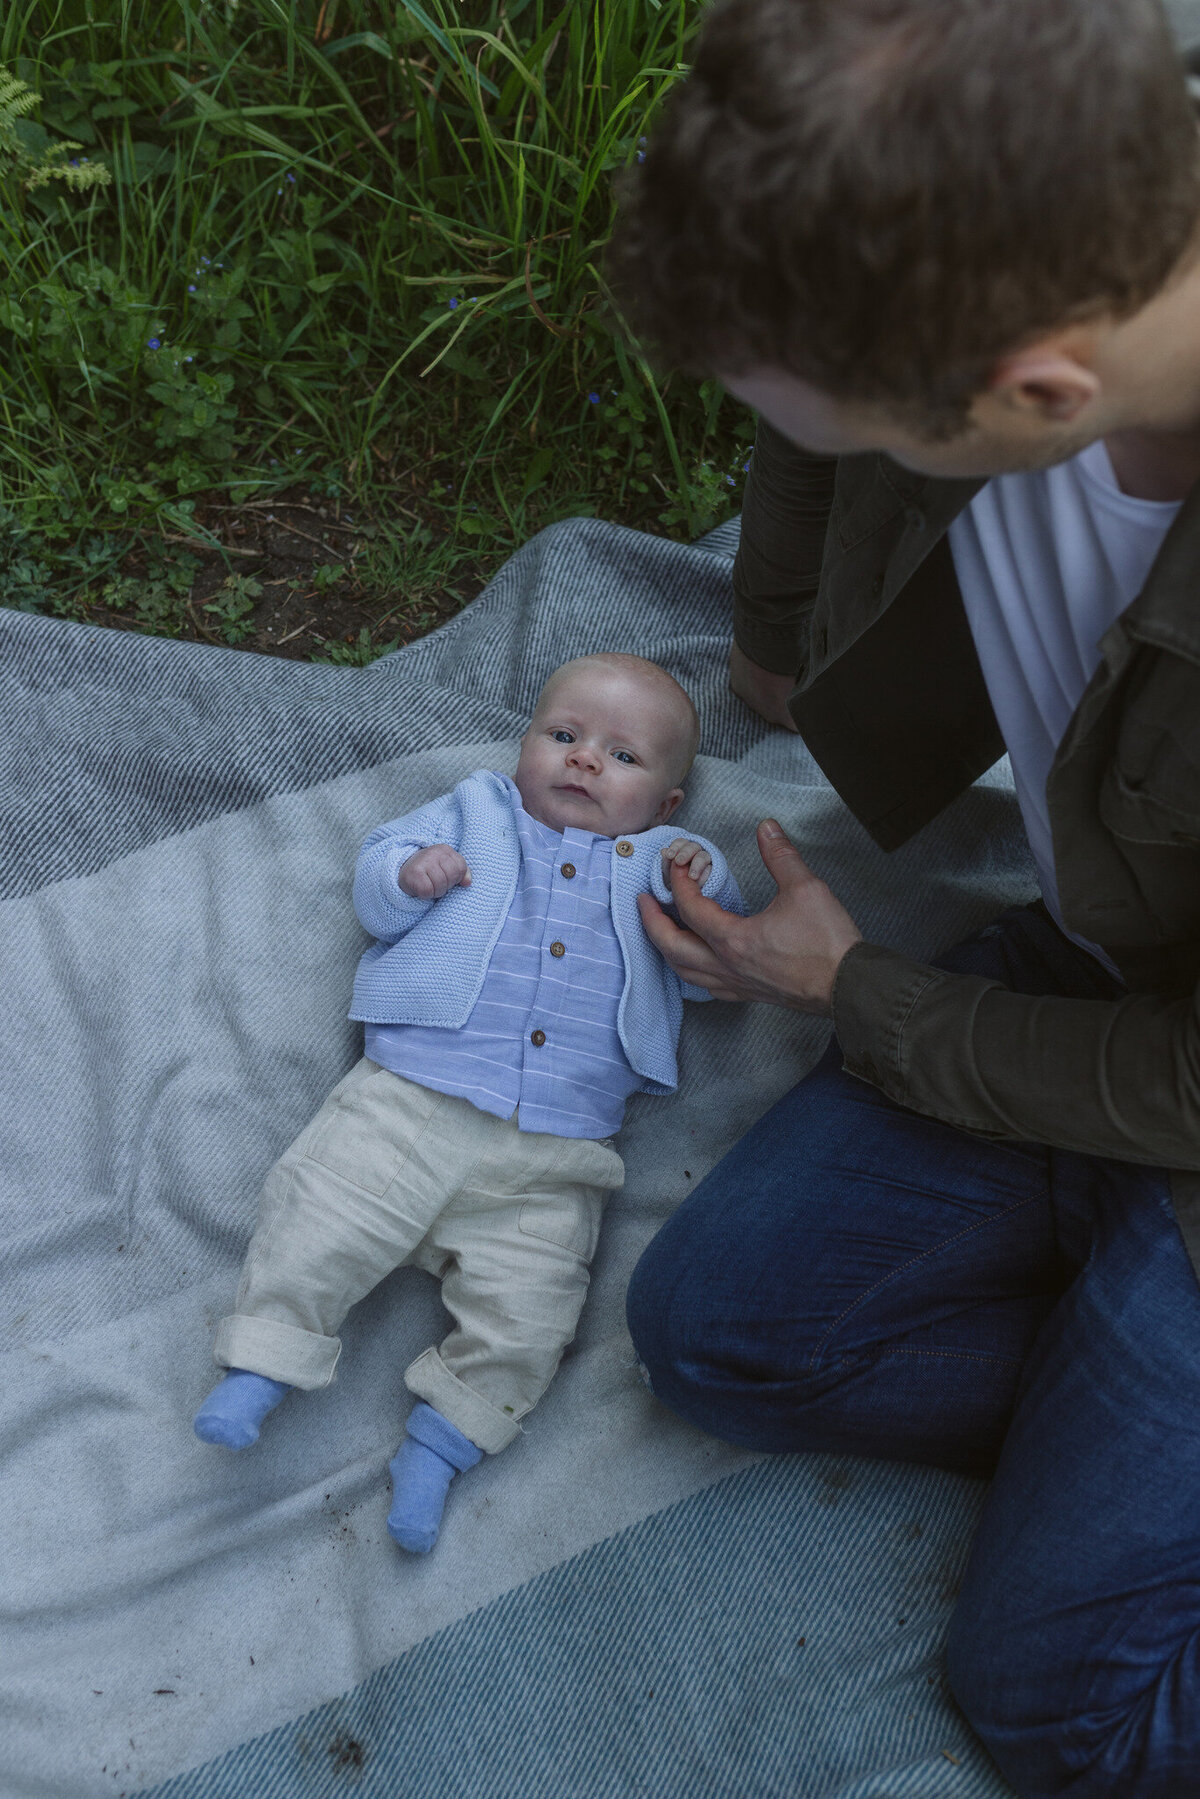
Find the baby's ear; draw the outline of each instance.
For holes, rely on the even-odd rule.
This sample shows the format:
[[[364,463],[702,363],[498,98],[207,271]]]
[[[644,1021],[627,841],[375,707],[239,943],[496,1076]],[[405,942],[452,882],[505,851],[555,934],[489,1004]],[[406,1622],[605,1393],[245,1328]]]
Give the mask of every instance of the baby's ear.
[[[685,796],[683,788],[676,787],[669,792],[660,804],[656,817],[656,824],[665,824],[673,815],[682,803]]]

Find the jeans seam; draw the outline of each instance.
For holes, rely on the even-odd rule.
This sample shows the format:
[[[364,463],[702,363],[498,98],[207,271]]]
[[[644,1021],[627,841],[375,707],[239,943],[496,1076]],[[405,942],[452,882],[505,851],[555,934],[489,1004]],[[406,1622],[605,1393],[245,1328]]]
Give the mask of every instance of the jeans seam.
[[[1016,1212],[1036,1203],[1038,1196],[1031,1196],[984,1220],[979,1221],[948,1238],[894,1269],[861,1294],[833,1321],[820,1341],[815,1345],[808,1366],[814,1371],[835,1332],[853,1313],[884,1288],[926,1260],[965,1238],[993,1224],[1010,1217]]]
[[[1022,1367],[1024,1363],[1021,1357],[983,1352],[942,1349],[926,1349],[916,1345],[889,1344],[879,1350],[876,1359],[882,1359],[887,1356],[900,1354],[953,1359],[962,1359]]]

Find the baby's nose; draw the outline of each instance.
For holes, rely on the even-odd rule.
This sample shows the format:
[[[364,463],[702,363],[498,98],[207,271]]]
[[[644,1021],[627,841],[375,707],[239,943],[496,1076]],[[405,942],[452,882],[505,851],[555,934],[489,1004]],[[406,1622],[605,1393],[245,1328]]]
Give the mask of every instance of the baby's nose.
[[[577,742],[572,745],[567,760],[578,766],[596,769],[600,766],[600,759],[598,753],[587,744]]]

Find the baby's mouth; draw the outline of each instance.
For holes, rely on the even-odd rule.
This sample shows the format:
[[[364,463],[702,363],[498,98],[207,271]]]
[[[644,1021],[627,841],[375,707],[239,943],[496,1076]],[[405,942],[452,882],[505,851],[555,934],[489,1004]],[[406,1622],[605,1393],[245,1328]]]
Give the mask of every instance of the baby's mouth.
[[[566,783],[559,786],[558,790],[563,792],[577,794],[590,799],[593,797],[587,789],[581,786],[574,784]]]

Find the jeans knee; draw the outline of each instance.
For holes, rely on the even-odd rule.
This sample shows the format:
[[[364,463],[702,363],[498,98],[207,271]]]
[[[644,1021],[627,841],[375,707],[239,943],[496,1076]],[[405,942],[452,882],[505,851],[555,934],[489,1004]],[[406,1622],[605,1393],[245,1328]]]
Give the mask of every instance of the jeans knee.
[[[673,1290],[667,1258],[657,1253],[657,1238],[646,1249],[633,1271],[626,1294],[626,1321],[639,1359],[653,1387],[656,1372],[668,1369],[677,1358],[678,1336],[671,1325]]]
[[[979,1636],[961,1625],[957,1613],[952,1621],[946,1644],[946,1673],[949,1686],[956,1702],[974,1728],[979,1732],[979,1721],[989,1715],[992,1683],[995,1675],[995,1652]]]
[[[946,1675],[951,1694],[966,1719],[1002,1771],[1011,1779],[1032,1774],[1029,1737],[1035,1724],[1020,1670],[1009,1664],[1009,1658],[986,1631],[963,1624],[961,1609],[952,1621],[946,1647]],[[1055,1756],[1055,1732],[1046,1733],[1034,1759],[1037,1764],[1037,1786],[1018,1786],[1020,1792],[1035,1792],[1040,1798],[1059,1791],[1066,1778],[1061,1756]],[[1056,1779],[1054,1763],[1059,1762]]]
[[[946,1654],[948,1682],[955,1701],[1001,1771],[1018,1793],[1049,1799],[1061,1794],[1077,1799],[1177,1799],[1198,1789],[1194,1733],[1185,1728],[1192,1749],[1169,1729],[1164,1735],[1161,1709],[1154,1704],[1156,1687],[1109,1694],[1107,1702],[1077,1709],[1061,1687],[1062,1669],[1078,1669],[1079,1645],[1062,1645],[1057,1654],[1047,1650],[1046,1633],[1032,1623],[1027,1633],[1006,1631],[999,1646],[990,1630],[963,1622],[961,1608],[951,1625]]]
[[[727,1329],[715,1321],[711,1305],[706,1302],[704,1283],[689,1279],[671,1245],[663,1246],[658,1238],[650,1244],[632,1273],[626,1297],[626,1319],[644,1381],[658,1400],[700,1428],[723,1437],[729,1434],[724,1415],[728,1398],[736,1386],[728,1364]]]

